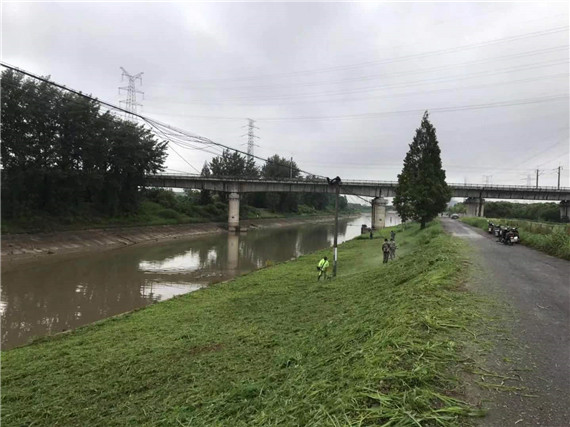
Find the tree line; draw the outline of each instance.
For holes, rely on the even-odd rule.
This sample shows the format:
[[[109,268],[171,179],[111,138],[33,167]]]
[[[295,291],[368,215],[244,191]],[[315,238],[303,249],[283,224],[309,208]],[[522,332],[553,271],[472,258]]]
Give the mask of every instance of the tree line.
[[[551,202],[539,203],[518,203],[499,201],[494,202],[485,202],[485,207],[484,212],[486,217],[491,218],[525,219],[534,221],[561,222],[560,213],[560,208],[558,203]],[[464,203],[458,203],[448,209],[449,213],[466,213],[466,208]]]
[[[205,163],[201,172],[201,176],[232,177],[279,179],[289,178],[302,179],[300,171],[295,161],[284,158],[276,154],[268,158],[264,165],[259,169],[255,164],[253,159],[229,150],[224,150],[221,155],[212,159],[209,163]],[[281,213],[293,213],[306,208],[321,211],[331,207],[334,203],[334,195],[322,193],[296,193],[274,192],[259,192],[261,193],[246,194],[242,196],[242,202],[253,207],[262,208]],[[212,203],[212,194],[208,191],[202,191],[200,203],[205,204]],[[346,196],[340,196],[339,201],[339,209],[344,210],[349,206]],[[218,192],[217,197],[223,201],[227,201],[227,194]],[[316,176],[307,176],[307,180],[315,180]]]
[[[136,211],[141,194],[139,189],[144,183],[144,175],[161,171],[166,155],[166,142],[160,142],[145,128],[114,116],[108,111],[103,111],[98,102],[57,88],[48,83],[26,78],[21,74],[7,69],[1,75],[2,191],[2,218],[12,218],[40,214],[56,216],[74,216],[88,214],[117,215]]]

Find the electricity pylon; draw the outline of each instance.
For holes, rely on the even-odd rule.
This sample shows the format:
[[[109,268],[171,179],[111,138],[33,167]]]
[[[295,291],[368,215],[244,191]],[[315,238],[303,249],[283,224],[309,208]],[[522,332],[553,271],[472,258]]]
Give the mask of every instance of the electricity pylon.
[[[133,113],[136,114],[137,112],[137,106],[142,106],[142,104],[138,103],[137,104],[136,95],[138,93],[144,96],[144,91],[136,90],[135,86],[136,80],[139,80],[142,86],[142,78],[143,72],[133,75],[129,73],[122,67],[120,67],[122,71],[122,81],[126,76],[128,80],[128,86],[119,87],[119,92],[120,94],[122,89],[127,91],[127,99],[118,101],[125,104],[125,109],[131,113],[125,113],[125,118],[132,120],[134,119]]]
[[[248,118],[248,126],[247,124],[248,129],[248,133],[243,135],[242,136],[242,137],[247,135],[248,137],[247,148],[248,157],[253,160],[254,150],[254,146],[258,146],[254,143],[254,139],[260,137],[255,136],[254,133],[254,129],[259,129],[258,127],[254,126],[255,120]]]

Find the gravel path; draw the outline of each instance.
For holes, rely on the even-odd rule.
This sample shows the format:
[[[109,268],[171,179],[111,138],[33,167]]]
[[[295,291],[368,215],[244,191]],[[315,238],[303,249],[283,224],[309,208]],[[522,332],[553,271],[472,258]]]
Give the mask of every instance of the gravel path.
[[[490,410],[488,416],[481,421],[481,425],[492,426],[570,426],[570,262],[518,245],[511,247],[498,243],[493,236],[456,220],[443,219],[442,224],[447,231],[464,240],[474,249],[472,259],[480,273],[474,280],[474,290],[503,302],[514,309],[513,323],[510,328],[514,337],[514,345],[506,346],[503,337],[497,336],[496,347],[489,359],[497,361],[497,366],[514,354],[518,366],[523,365],[532,369],[520,371],[521,385],[529,389],[525,392],[511,393],[502,391],[491,394],[485,404]],[[536,396],[524,398],[523,394]]]

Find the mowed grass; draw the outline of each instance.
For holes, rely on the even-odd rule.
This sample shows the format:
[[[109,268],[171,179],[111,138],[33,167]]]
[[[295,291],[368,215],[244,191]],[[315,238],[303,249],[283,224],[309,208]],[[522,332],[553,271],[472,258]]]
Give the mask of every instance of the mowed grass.
[[[340,246],[338,278],[324,282],[316,282],[316,262],[330,249],[242,276],[237,279],[87,327],[2,354],[2,425],[87,426],[129,425],[200,426],[253,426],[384,425],[388,426],[429,425],[465,425],[469,417],[482,413],[465,402],[456,375],[461,372],[463,343],[473,339],[469,329],[479,316],[477,302],[461,285],[466,269],[461,243],[444,233],[436,222],[421,232],[416,225],[397,233],[398,259],[386,265],[381,264],[381,237],[390,231],[385,230],[374,239],[356,239]]]

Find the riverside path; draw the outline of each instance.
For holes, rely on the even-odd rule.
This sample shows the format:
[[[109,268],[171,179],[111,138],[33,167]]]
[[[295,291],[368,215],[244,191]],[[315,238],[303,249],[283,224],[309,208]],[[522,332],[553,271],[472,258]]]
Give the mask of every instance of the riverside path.
[[[493,236],[456,220],[441,219],[445,230],[467,241],[472,250],[471,260],[479,271],[471,286],[473,290],[513,307],[513,323],[507,326],[512,332],[511,350],[516,354],[516,364],[531,369],[520,371],[521,385],[528,389],[525,393],[496,392],[484,406],[490,408],[489,415],[483,419],[482,426],[544,426],[553,427],[569,425],[570,411],[570,262],[556,258],[520,245],[510,247],[496,242]],[[490,356],[495,367],[508,360],[506,347],[497,340],[498,345]]]

